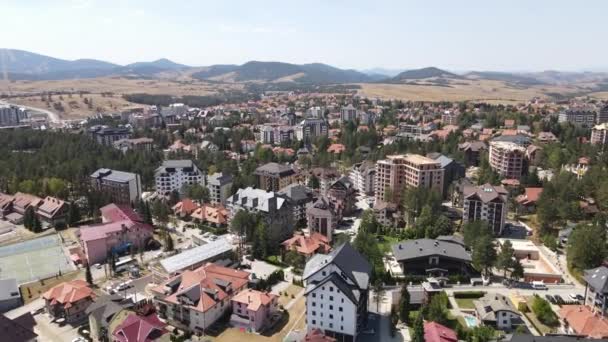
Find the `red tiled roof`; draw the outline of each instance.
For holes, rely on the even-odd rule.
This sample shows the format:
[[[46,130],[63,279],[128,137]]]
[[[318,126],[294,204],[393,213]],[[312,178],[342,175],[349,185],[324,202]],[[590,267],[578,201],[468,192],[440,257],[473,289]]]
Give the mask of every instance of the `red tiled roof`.
[[[336,340],[337,339],[327,336],[325,336],[323,332],[319,329],[315,328],[306,334],[304,341],[307,342],[335,342]]]
[[[229,213],[227,209],[220,205],[215,207],[210,205],[205,204],[197,209],[191,214],[192,218],[198,219],[200,220],[222,225],[228,223],[228,217]]]
[[[458,340],[457,335],[455,331],[435,322],[424,322],[424,338],[425,342],[457,342]]]
[[[89,288],[87,282],[83,280],[73,280],[71,281],[60,284],[50,289],[43,294],[43,298],[49,301],[53,304],[59,303],[64,305],[68,309],[72,304],[86,298],[94,298],[95,296],[94,292]]]
[[[141,316],[134,313],[128,315],[124,321],[119,325],[116,328],[112,334],[115,340],[121,342],[152,342],[168,332],[165,328],[166,324],[159,320],[156,314],[152,314],[147,316]]]
[[[346,150],[346,147],[342,144],[331,144],[327,150],[328,153],[340,153]]]
[[[524,205],[533,204],[537,202],[544,188],[540,187],[531,187],[529,188],[525,188],[525,193],[517,197],[516,200],[518,203]]]
[[[558,312],[559,316],[566,321],[571,328],[578,334],[598,339],[601,338],[608,338],[608,320],[600,316],[596,316],[588,307],[581,305],[564,305]]]
[[[182,200],[176,204],[172,207],[173,212],[177,215],[178,214],[184,216],[186,216],[192,214],[198,207],[198,205],[188,198]]]
[[[247,289],[240,292],[232,298],[232,301],[248,305],[246,309],[257,312],[260,306],[268,306],[277,296],[273,294],[267,292],[263,292],[251,289]]]
[[[313,233],[311,236],[307,237],[301,234],[296,233],[293,237],[281,243],[286,249],[291,250],[296,250],[298,253],[306,255],[311,255],[318,252],[321,253],[327,253],[331,248],[328,241],[326,237],[318,233]]]

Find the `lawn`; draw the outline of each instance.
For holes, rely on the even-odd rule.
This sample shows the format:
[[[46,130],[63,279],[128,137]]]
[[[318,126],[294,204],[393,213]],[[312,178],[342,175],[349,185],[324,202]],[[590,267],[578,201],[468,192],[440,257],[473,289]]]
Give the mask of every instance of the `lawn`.
[[[378,245],[381,251],[385,254],[392,251],[391,250],[392,246],[400,241],[400,239],[396,237],[384,235],[377,235],[376,239],[378,240]]]
[[[475,308],[474,303],[473,303],[475,299],[473,298],[455,298],[455,300],[458,305],[460,309],[473,309]]]
[[[547,326],[540,322],[534,313],[530,311],[523,314],[532,322],[532,325],[538,330],[541,335],[546,335],[546,334],[555,332],[555,329],[551,328],[552,327]]]

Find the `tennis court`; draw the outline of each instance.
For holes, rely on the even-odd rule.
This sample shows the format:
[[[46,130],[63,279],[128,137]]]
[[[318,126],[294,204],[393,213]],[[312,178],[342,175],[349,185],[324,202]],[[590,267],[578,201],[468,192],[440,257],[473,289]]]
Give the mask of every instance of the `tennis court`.
[[[16,278],[19,284],[25,283],[55,275],[60,272],[67,272],[75,269],[75,268],[63,251],[59,237],[55,235],[51,235],[36,239],[6,246],[0,248],[0,279],[12,278]]]

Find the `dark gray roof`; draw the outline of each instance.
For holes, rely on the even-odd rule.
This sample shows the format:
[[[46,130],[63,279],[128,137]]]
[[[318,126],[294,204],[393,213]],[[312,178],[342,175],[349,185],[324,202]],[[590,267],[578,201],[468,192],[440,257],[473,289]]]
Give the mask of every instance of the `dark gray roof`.
[[[474,141],[470,142],[466,142],[458,145],[459,149],[464,150],[471,149],[469,150],[474,151],[476,152],[481,150],[485,150],[487,147],[486,143],[482,141]]]
[[[116,182],[128,182],[136,178],[138,174],[121,171],[114,170],[102,168],[95,171],[91,176],[93,178],[101,178]]]
[[[303,202],[305,203],[312,200],[312,191],[308,187],[298,184],[291,184],[279,190],[279,194],[282,194],[288,197],[292,201],[299,204]]]
[[[316,283],[310,283],[307,285],[305,295],[311,292],[330,281],[338,287],[338,289],[344,293],[353,303],[358,304],[359,302],[361,293],[359,289],[353,286],[348,285],[342,277],[336,273],[333,273],[321,281]]]
[[[7,318],[4,314],[0,314],[0,330],[2,333],[2,341],[21,342],[34,341],[38,335],[31,330],[23,326],[17,322],[18,318],[14,320]]]
[[[208,177],[208,183],[212,185],[223,185],[232,182],[233,178],[232,175],[226,173],[216,172]]]
[[[344,243],[326,255],[322,254],[317,254],[307,262],[303,275],[303,279],[307,278],[329,264],[333,264],[343,271],[346,276],[358,285],[360,289],[367,289],[369,285],[369,281],[372,269],[368,260],[357,251],[348,243]]]
[[[270,174],[282,176],[288,176],[296,173],[290,165],[281,164],[272,162],[259,167],[255,170],[255,174]]]
[[[507,196],[508,192],[504,187],[500,186],[495,186],[488,183],[478,186],[464,186],[463,193],[464,197],[467,198],[474,196],[477,196],[483,203],[488,203],[496,199],[499,199],[503,202],[507,203]]]
[[[464,246],[464,241],[463,237],[455,235],[442,235],[435,238],[438,240],[447,242],[454,243]]]
[[[588,270],[585,270],[584,274],[584,278],[588,285],[594,289],[595,291],[599,291],[601,293],[608,293],[608,267],[601,266],[596,268]]]
[[[419,239],[415,240],[408,240],[400,242],[392,246],[393,254],[398,261],[403,261],[432,256],[437,255],[466,262],[470,262],[471,258],[470,254],[465,249],[462,245],[451,242],[442,241],[433,239]]]
[[[118,295],[105,295],[97,298],[85,311],[88,316],[93,316],[98,323],[102,327],[107,327],[111,319],[115,314],[123,309],[132,307],[135,305],[130,300],[126,300]]]
[[[511,142],[515,143],[519,145],[526,145],[530,144],[531,140],[530,137],[529,137],[522,135],[503,135],[492,139],[492,142]]]

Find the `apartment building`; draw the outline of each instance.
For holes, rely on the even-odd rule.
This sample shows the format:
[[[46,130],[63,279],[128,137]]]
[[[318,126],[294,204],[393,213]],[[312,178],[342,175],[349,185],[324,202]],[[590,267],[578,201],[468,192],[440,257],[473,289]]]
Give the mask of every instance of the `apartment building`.
[[[151,152],[153,147],[153,139],[149,138],[138,138],[134,139],[124,139],[118,140],[113,143],[113,147],[125,153],[130,150]]]
[[[295,140],[295,131],[293,127],[287,126],[283,126],[270,124],[266,124],[260,127],[260,132],[257,139],[256,138],[257,142],[264,144],[278,145],[285,144],[289,144]]]
[[[257,179],[258,188],[268,191],[277,191],[291,184],[296,182],[296,171],[289,165],[282,164],[271,162],[257,168],[254,173]]]
[[[356,341],[357,337],[367,324],[369,283],[372,268],[368,261],[349,244],[345,243],[328,254],[317,254],[306,263],[303,277],[307,290],[305,294],[306,302],[306,321],[308,332],[319,328],[325,335],[335,338],[340,341]]]
[[[349,176],[354,185],[355,189],[361,194],[373,195],[374,191],[374,180],[376,172],[375,164],[371,161],[366,161],[353,165],[352,169]]]
[[[445,125],[458,125],[458,123],[460,115],[452,111],[448,110],[447,110],[442,113],[441,119],[444,126]]]
[[[463,152],[464,156],[465,166],[479,166],[481,158],[482,153],[487,150],[487,146],[485,142],[481,141],[469,141],[471,142],[466,142],[458,145],[459,151]]]
[[[316,167],[311,170],[308,180],[309,185],[312,177],[316,178],[319,182],[319,190],[321,194],[325,194],[331,185],[332,184],[341,177],[340,172],[334,168],[330,168]]]
[[[343,123],[348,122],[352,122],[356,120],[357,116],[357,110],[352,104],[348,104],[350,105],[341,108],[340,114],[340,118]]]
[[[116,141],[130,138],[132,133],[130,129],[125,127],[116,127],[98,126],[94,126],[89,129],[89,133],[92,138],[100,144],[112,147]]]
[[[19,125],[25,115],[21,109],[17,107],[9,105],[4,104],[0,104],[0,127],[15,126]]]
[[[606,123],[599,124],[594,126],[592,130],[591,135],[590,143],[596,145],[605,145],[608,141],[608,122],[604,122]]]
[[[315,119],[307,118],[300,122],[296,127],[295,131],[297,140],[302,141],[309,143],[313,142],[316,138],[328,135],[328,126],[327,122],[323,119]]]
[[[303,185],[297,184],[291,184],[286,187],[281,189],[279,192],[279,194],[284,196],[290,200],[293,211],[294,222],[298,223],[306,221],[306,213],[308,204],[313,201],[313,194],[311,190],[307,187]]]
[[[233,181],[232,175],[219,172],[207,177],[207,189],[209,190],[210,200],[211,204],[225,204],[228,197],[229,197]]]
[[[320,106],[312,106],[314,107],[310,107],[306,112],[306,117],[311,118],[324,118],[325,114],[325,108]]]
[[[435,190],[440,193],[443,191],[444,171],[439,162],[423,156],[414,154],[406,154],[404,155],[393,155],[389,156],[384,160],[379,160],[376,164],[375,187],[375,196],[376,200],[400,203],[402,190],[405,186],[414,187],[421,187]],[[392,196],[387,195],[392,194]]]
[[[97,190],[107,195],[113,203],[122,204],[129,204],[136,203],[141,197],[142,187],[140,177],[138,174],[102,168],[96,171],[90,176],[92,187]]]
[[[242,291],[232,298],[232,313],[230,321],[232,326],[244,329],[254,332],[259,332],[268,327],[279,312],[278,296],[270,293],[249,289]]]
[[[160,167],[155,170],[155,176],[156,190],[157,194],[164,196],[174,191],[182,192],[184,185],[204,184],[204,175],[200,169],[190,160],[166,160]]]
[[[599,111],[597,117],[597,124],[607,123],[608,121],[608,105],[604,105]]]
[[[492,169],[498,173],[502,177],[509,179],[520,179],[524,172],[526,165],[525,157],[526,149],[517,143],[504,141],[490,141],[489,156],[489,163]]]
[[[507,214],[508,204],[508,191],[501,186],[494,186],[490,184],[485,184],[480,186],[466,185],[463,189],[463,223],[478,221],[483,221],[487,223],[489,227],[495,235],[500,235],[503,230]]]
[[[246,288],[249,281],[250,273],[224,267],[214,264],[207,264],[193,270],[186,270],[182,273],[164,282],[160,285],[152,289],[155,306],[160,317],[175,327],[195,333],[204,334],[206,329],[232,309],[231,301],[237,294]]]
[[[274,192],[268,192],[261,189],[256,189],[249,187],[244,189],[240,189],[226,200],[226,205],[230,212],[230,220],[232,220],[238,211],[242,210],[253,213],[259,214],[266,223],[268,228],[268,234],[271,241],[283,241],[292,235],[294,227],[293,209],[289,200]]]
[[[558,116],[558,122],[562,123],[567,122],[577,125],[587,127],[593,126],[596,122],[596,112],[592,110],[586,109],[571,109],[560,112]]]

